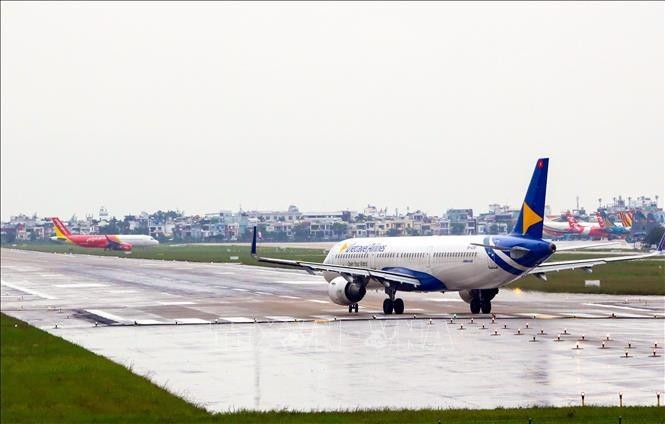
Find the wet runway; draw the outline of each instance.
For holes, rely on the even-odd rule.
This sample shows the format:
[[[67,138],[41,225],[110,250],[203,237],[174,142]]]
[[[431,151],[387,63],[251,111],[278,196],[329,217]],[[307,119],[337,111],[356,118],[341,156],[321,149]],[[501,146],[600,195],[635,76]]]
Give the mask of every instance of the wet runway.
[[[467,306],[455,293],[405,294],[406,311],[403,317],[381,315],[382,293],[369,293],[356,315],[328,300],[324,279],[301,272],[226,264],[203,264],[2,250],[2,311],[115,360],[211,410],[292,408],[299,409],[458,407],[482,408],[499,406],[580,404],[579,392],[585,392],[587,404],[618,404],[618,392],[623,392],[626,405],[653,405],[658,391],[665,392],[665,362],[662,349],[665,326],[665,298],[661,296],[620,296],[547,294],[502,290],[493,303],[496,319],[475,316],[472,323]]]

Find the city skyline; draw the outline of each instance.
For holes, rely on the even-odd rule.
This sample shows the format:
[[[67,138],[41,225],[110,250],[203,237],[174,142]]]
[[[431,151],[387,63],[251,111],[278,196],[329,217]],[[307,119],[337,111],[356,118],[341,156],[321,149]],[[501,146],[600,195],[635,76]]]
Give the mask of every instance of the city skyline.
[[[490,203],[519,205],[537,157],[551,158],[547,202],[555,212],[575,203],[576,196],[588,208],[617,193],[648,193],[648,197],[664,193],[663,3],[505,3],[480,5],[472,3],[276,3],[272,4],[206,3],[38,3],[2,2],[1,143],[1,219],[23,212],[56,215],[94,211],[102,204],[119,215],[142,210],[175,209],[204,213],[220,206],[266,209],[296,204],[303,210],[353,209],[368,202],[392,211],[410,206],[435,215],[449,207],[482,210]]]

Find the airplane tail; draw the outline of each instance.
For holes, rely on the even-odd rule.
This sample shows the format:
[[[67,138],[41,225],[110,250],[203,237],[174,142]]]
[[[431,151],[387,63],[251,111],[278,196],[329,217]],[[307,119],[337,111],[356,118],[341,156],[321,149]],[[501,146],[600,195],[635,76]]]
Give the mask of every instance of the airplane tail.
[[[512,232],[513,235],[519,235],[531,238],[541,239],[543,232],[543,222],[546,190],[549,158],[542,158],[537,161],[517,222]]]
[[[52,217],[52,221],[54,225],[54,229],[57,237],[60,239],[60,238],[67,239],[71,234],[71,233],[67,227],[62,223],[58,217]]]
[[[600,212],[596,212],[596,217],[599,224],[600,228],[604,228],[606,227],[606,223],[604,218],[601,214]]]
[[[630,211],[620,211],[619,214],[620,220],[621,218],[622,223],[625,228],[629,228],[632,227],[632,212]]]

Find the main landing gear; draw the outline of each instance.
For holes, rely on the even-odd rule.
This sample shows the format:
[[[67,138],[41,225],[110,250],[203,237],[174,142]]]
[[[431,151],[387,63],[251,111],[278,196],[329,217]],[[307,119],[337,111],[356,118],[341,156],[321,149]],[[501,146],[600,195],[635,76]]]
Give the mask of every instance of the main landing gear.
[[[358,313],[359,305],[357,304],[359,303],[349,304],[348,309],[349,313],[354,313],[352,312]]]
[[[470,304],[470,310],[472,314],[477,314],[482,311],[483,314],[487,314],[491,313],[491,300],[495,297],[498,292],[498,289],[477,289],[471,291],[472,297]]]
[[[404,310],[404,301],[400,298],[395,298],[396,289],[391,287],[385,289],[386,293],[390,298],[385,299],[383,303],[383,308],[384,314],[388,315],[393,313],[398,314],[403,314]]]

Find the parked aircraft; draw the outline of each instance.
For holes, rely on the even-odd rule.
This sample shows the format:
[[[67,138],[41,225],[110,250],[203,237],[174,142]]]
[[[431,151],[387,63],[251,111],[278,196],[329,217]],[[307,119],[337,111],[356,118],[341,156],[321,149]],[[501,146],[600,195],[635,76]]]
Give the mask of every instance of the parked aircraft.
[[[134,247],[148,247],[157,245],[160,242],[148,235],[96,235],[72,234],[68,228],[56,217],[51,218],[54,225],[56,236],[50,238],[54,241],[68,243],[87,248],[102,248],[106,250],[116,250],[129,252]]]
[[[558,250],[554,243],[542,239],[545,198],[548,169],[548,158],[541,158],[537,162],[516,224],[510,235],[442,236],[361,238],[347,239],[334,245],[322,263],[261,257],[256,254],[256,226],[250,252],[260,262],[299,267],[311,273],[321,272],[328,283],[328,295],[334,303],[348,307],[349,312],[358,312],[358,304],[364,297],[368,289],[383,288],[387,296],[383,303],[384,314],[402,314],[405,309],[404,301],[396,296],[399,291],[424,292],[438,292],[457,291],[462,299],[469,304],[472,314],[491,312],[491,301],[501,288],[526,275],[533,275],[545,281],[547,272],[581,268],[591,270],[595,265],[646,258],[662,253],[664,242],[662,238],[657,252],[627,256],[544,262]],[[578,249],[579,245],[564,250]]]
[[[601,229],[606,233],[607,237],[618,236],[625,236],[630,233],[630,229],[623,226],[616,225],[609,220],[609,217],[605,211],[595,213]]]

